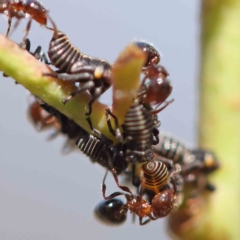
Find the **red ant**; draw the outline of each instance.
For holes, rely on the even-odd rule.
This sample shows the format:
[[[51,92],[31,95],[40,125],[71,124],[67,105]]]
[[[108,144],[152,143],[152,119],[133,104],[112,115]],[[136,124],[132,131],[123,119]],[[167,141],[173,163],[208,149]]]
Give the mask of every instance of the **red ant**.
[[[48,18],[49,20],[53,26],[54,30],[54,35],[57,36],[57,28],[54,22],[50,17],[48,14],[48,12],[41,3],[36,0],[27,0],[26,2],[17,0],[2,0],[0,4],[0,13],[1,13],[5,14],[8,18],[8,27],[7,31],[6,36],[8,36],[10,31],[12,20],[13,17],[17,18],[17,22],[15,24],[13,30],[17,27],[19,23],[22,18],[30,18],[27,24],[25,36],[24,35],[23,41],[25,40],[27,36],[30,29],[32,20],[34,20],[44,26],[46,26]]]
[[[151,172],[152,170],[155,172],[155,165],[158,170],[155,177],[159,177],[157,182],[152,182],[152,187],[157,187],[160,180],[161,184],[160,189],[158,187],[158,191],[155,192],[155,196],[151,199],[151,203],[144,199],[142,195],[135,195],[128,189],[129,195],[122,192],[115,192],[108,196],[105,195],[106,191],[106,186],[105,181],[107,174],[105,174],[102,185],[102,193],[105,200],[110,200],[120,195],[125,195],[127,202],[120,209],[117,216],[115,212],[115,219],[120,218],[121,216],[126,214],[128,210],[135,214],[139,217],[139,221],[140,225],[144,225],[153,220],[167,216],[171,211],[173,209],[176,197],[177,191],[176,183],[175,182],[174,175],[178,173],[181,169],[180,165],[177,165],[175,170],[168,176],[168,171],[165,168],[161,162],[157,161],[149,161],[143,165],[143,171],[145,171],[148,167]],[[147,217],[149,218],[143,222],[143,217]],[[171,182],[171,186],[168,182],[169,178]],[[153,164],[154,165],[153,169],[151,169]],[[144,183],[144,189],[146,186]],[[167,175],[168,179],[165,178]]]
[[[137,41],[132,43],[140,48],[146,55],[147,59],[142,70],[142,72],[145,76],[142,82],[140,87],[141,95],[144,96],[143,102],[150,104],[158,104],[155,110],[150,111],[151,114],[157,114],[174,101],[172,100],[166,102],[165,101],[172,92],[172,86],[170,81],[166,79],[169,75],[168,71],[161,65],[157,65],[160,61],[160,55],[158,51],[150,44],[146,42],[141,41]],[[164,106],[159,109],[158,106],[165,102]],[[146,86],[145,84],[146,80],[151,80]]]

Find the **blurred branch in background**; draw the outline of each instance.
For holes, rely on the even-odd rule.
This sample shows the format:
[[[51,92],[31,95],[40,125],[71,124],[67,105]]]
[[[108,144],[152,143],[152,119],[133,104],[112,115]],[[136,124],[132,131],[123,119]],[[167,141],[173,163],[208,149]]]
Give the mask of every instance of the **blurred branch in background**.
[[[240,233],[240,176],[239,172],[240,166],[240,0],[203,0],[202,3],[201,64],[199,85],[200,95],[199,130],[199,146],[211,149],[216,153],[220,160],[221,164],[221,168],[211,179],[212,182],[216,183],[217,189],[213,195],[203,197],[203,204],[198,204],[199,209],[191,209],[196,211],[192,218],[186,231],[182,229],[175,229],[175,233],[182,239],[190,240],[188,239],[235,240],[239,239]],[[178,213],[183,219],[178,219],[179,223],[184,223],[186,219]]]

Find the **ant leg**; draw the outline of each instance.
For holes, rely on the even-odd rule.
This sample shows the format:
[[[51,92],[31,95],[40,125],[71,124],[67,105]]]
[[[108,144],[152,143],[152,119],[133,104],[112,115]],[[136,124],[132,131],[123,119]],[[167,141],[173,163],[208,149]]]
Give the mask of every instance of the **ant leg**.
[[[25,35],[22,41],[22,42],[26,42],[25,41],[27,37],[31,26],[32,20],[31,18],[30,18],[27,24],[27,26],[25,31]]]
[[[52,29],[54,32],[54,38],[57,38],[58,36],[58,31],[57,27],[55,23],[47,13],[47,17],[51,23],[53,27],[53,29]]]
[[[12,17],[9,17],[8,20],[8,27],[6,35],[6,37],[8,37],[10,30],[12,21]]]
[[[139,223],[141,226],[145,225],[151,221],[151,219],[150,218],[146,220],[143,222],[143,218],[141,217],[139,217]],[[154,220],[155,220],[155,219],[154,218]]]
[[[111,173],[112,171],[113,176],[118,187],[124,191],[130,193],[131,195],[132,197],[133,195],[131,191],[127,186],[123,186],[119,184],[117,172],[116,172],[115,168],[112,168]]]
[[[119,126],[118,119],[110,110],[111,109],[107,109],[105,110],[106,114],[107,122],[109,130],[117,139],[119,139],[120,142],[123,142],[123,137],[120,130]],[[115,132],[113,129],[109,118],[109,115],[114,119],[115,129],[116,127]]]
[[[112,163],[112,159],[109,155],[107,151],[105,152],[108,158],[108,161],[109,169],[111,169],[112,174],[116,183],[118,187],[124,191],[129,193],[131,196],[132,198],[133,196],[133,195],[131,191],[127,186],[123,186],[119,184],[117,172],[115,168],[114,168]]]
[[[164,106],[162,108],[158,109],[157,108],[157,107],[161,105],[163,103],[161,103],[155,108],[157,109],[153,110],[149,111],[150,114],[157,114],[164,109],[171,103],[175,100],[173,99],[169,101],[166,101]]]
[[[108,196],[106,196],[106,186],[105,181],[107,176],[108,170],[107,170],[103,179],[102,186],[102,193],[103,197],[105,200],[109,200],[116,197],[116,196],[123,195],[125,194],[121,192],[115,192]]]

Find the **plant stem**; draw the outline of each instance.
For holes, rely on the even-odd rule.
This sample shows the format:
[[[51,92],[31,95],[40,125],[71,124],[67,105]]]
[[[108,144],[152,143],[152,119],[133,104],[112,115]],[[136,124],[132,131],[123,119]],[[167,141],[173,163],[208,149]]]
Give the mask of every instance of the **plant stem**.
[[[201,215],[198,219],[196,227],[186,232],[178,233],[178,236],[182,239],[236,240],[240,238],[240,189],[239,185],[240,181],[240,176],[239,172],[240,168],[240,0],[202,0],[202,6],[201,66],[199,86],[200,92],[199,131],[199,146],[213,150],[220,159],[221,169],[209,180],[217,186],[217,190],[210,196],[204,197],[205,203]]]
[[[62,104],[62,100],[66,98],[70,93],[76,90],[74,83],[57,79],[50,77],[44,77],[42,73],[51,73],[52,71],[48,66],[42,63],[37,60],[25,50],[21,49],[17,44],[11,41],[0,34],[0,71],[2,71],[9,76],[10,76],[32,93],[40,98],[49,105],[55,108],[78,124],[90,133],[91,131],[87,122],[85,114],[88,102],[91,96],[86,92],[80,94],[69,101],[66,105]],[[120,55],[113,67],[113,96],[115,96],[117,92],[122,92],[124,97],[119,99],[113,98],[114,112],[118,113],[119,119],[124,119],[126,112],[122,111],[122,107],[121,100],[128,99],[124,103],[124,108],[129,108],[134,94],[136,94],[139,84],[142,65],[145,61],[145,54],[140,49],[130,44]],[[109,131],[106,123],[105,110],[108,106],[107,106],[96,101],[93,105],[93,110],[91,116],[93,126],[106,136],[116,142],[115,138]]]

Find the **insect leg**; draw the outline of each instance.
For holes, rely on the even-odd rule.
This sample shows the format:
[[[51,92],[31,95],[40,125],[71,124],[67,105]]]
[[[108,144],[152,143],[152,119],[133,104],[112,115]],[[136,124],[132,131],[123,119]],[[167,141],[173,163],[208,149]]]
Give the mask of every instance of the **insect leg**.
[[[123,142],[123,137],[120,130],[118,120],[116,116],[109,110],[111,109],[107,109],[105,110],[106,114],[107,122],[109,130],[117,139],[119,139],[120,142]],[[115,131],[113,130],[109,117],[109,115],[114,119],[115,127],[116,128]]]
[[[123,195],[125,194],[122,192],[115,192],[108,196],[106,196],[106,186],[105,181],[107,176],[108,170],[107,170],[103,179],[102,186],[102,194],[105,200],[109,200],[116,197],[116,196]]]

